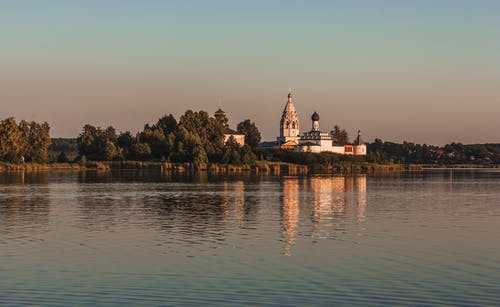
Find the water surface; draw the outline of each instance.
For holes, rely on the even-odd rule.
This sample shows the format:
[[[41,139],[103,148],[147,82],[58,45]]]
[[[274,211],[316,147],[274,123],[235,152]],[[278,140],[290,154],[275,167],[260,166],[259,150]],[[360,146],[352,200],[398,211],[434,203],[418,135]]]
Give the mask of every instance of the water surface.
[[[500,303],[500,172],[492,170],[427,171],[429,172],[375,176],[211,176],[204,174],[184,176],[151,172],[90,172],[0,173],[0,305],[55,305],[59,306],[92,305],[109,306],[138,305],[311,305],[430,305],[492,306]]]

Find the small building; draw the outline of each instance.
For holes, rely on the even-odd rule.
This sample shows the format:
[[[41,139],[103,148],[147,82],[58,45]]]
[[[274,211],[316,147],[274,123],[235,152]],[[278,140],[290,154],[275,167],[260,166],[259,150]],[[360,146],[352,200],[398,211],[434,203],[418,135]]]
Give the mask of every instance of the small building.
[[[239,132],[230,128],[226,127],[224,130],[224,142],[227,143],[232,136],[236,142],[241,146],[244,146],[245,144],[245,134]]]
[[[228,121],[229,121],[225,113],[220,107],[214,114],[215,119],[221,123],[224,128],[224,143],[227,143],[232,136],[236,142],[237,143],[241,146],[245,146],[245,136],[244,134],[230,128],[229,129]]]
[[[289,140],[289,141],[286,142],[279,145],[279,147],[280,149],[293,150],[297,147],[298,144],[294,141]]]
[[[367,148],[365,143],[361,136],[361,132],[359,129],[357,137],[354,142],[354,155],[366,155],[367,153]]]

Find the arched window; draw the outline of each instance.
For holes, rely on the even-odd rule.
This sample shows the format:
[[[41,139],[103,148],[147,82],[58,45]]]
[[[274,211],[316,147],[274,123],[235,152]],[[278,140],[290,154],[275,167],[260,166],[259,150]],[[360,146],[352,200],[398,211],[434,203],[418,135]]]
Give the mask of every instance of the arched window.
[[[287,129],[290,128],[290,122],[286,122],[286,127]]]
[[[296,125],[294,121],[292,124],[292,128],[295,129],[296,127]]]

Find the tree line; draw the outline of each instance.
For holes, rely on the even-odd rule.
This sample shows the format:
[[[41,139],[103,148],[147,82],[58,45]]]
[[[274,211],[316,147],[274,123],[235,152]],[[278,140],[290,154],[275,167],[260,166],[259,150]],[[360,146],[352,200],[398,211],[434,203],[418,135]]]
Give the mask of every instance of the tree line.
[[[387,162],[404,163],[427,164],[479,164],[500,163],[500,144],[471,144],[465,145],[461,143],[452,143],[441,147],[432,145],[422,144],[417,144],[410,142],[397,143],[385,141],[377,138],[371,143],[367,144],[367,160],[370,162]]]
[[[246,120],[238,124],[238,132],[245,134],[245,143],[242,147],[231,137],[226,143],[224,137],[224,131],[227,127],[228,120],[224,113],[211,116],[206,112],[188,110],[177,120],[172,114],[161,117],[154,125],[146,124],[143,130],[134,135],[129,131],[118,133],[112,126],[105,128],[95,127],[88,124],[84,126],[82,132],[77,139],[78,151],[80,160],[102,161],[125,160],[150,161],[161,161],[181,163],[187,162],[199,164],[214,163],[247,164],[253,163],[257,157],[253,152],[260,141],[260,132],[253,121]]]
[[[50,129],[49,124],[45,122],[41,124],[33,121],[29,122],[23,120],[17,123],[13,116],[0,121],[0,161],[4,162],[15,163],[25,162],[42,163],[48,162],[48,149],[51,142],[50,135]]]
[[[172,115],[162,116],[154,125],[146,124],[141,132],[134,134],[128,131],[117,133],[113,127],[101,128],[86,124],[77,139],[50,139],[50,128],[48,123],[30,122],[23,120],[18,123],[12,117],[0,120],[0,161],[12,163],[30,162],[37,163],[81,161],[89,160],[98,161],[125,160],[207,163],[251,164],[257,159],[265,159],[271,155],[276,160],[300,164],[329,164],[354,159],[377,163],[405,163],[428,164],[500,163],[500,144],[476,144],[466,145],[459,143],[453,143],[443,146],[438,146],[408,142],[396,143],[379,139],[367,144],[367,156],[352,158],[331,154],[309,154],[275,150],[262,150],[257,148],[262,138],[259,130],[251,120],[244,120],[237,125],[237,131],[245,135],[245,145],[241,146],[233,139],[224,142],[224,130],[228,128],[228,119],[222,111],[211,116],[205,111],[196,112],[188,110],[178,120]],[[347,132],[336,125],[331,133],[336,144],[345,144],[349,142]]]

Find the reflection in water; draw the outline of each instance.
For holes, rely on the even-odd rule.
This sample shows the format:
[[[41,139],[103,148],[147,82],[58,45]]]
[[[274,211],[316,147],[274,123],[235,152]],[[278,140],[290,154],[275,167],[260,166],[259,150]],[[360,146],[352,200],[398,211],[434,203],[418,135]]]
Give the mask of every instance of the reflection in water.
[[[5,173],[0,172],[0,186],[9,185],[15,185],[44,184],[48,184],[49,180],[49,172],[28,172],[20,171],[18,172],[3,172]]]
[[[16,230],[21,230],[31,232],[40,230],[40,226],[47,224],[49,219],[50,205],[49,197],[50,191],[48,184],[48,173],[44,172],[14,172],[10,173],[0,173],[0,223],[2,232],[16,234]]]
[[[299,219],[299,178],[292,178],[284,177],[282,183],[282,189],[283,193],[281,198],[282,202],[281,206],[283,231],[285,241],[284,254],[290,256],[291,254],[291,246],[295,244],[296,235]]]
[[[497,240],[500,194],[500,172],[476,173],[454,170],[452,183],[449,170],[436,174],[416,173],[391,175],[383,177],[348,176],[342,177],[202,176],[154,172],[89,172],[0,174],[0,305],[54,305],[63,306],[116,304],[121,306],[130,305],[215,305],[220,304],[279,305],[471,305],[498,306],[498,276],[499,250]],[[370,229],[370,235],[363,235],[365,230]]]
[[[281,184],[282,193],[281,202],[281,214],[283,229],[283,234],[285,243],[284,250],[285,255],[292,255],[291,248],[295,244],[300,221],[300,209],[308,209],[310,204],[312,228],[312,233],[314,237],[319,238],[335,237],[337,231],[343,229],[345,223],[344,219],[352,217],[357,218],[358,221],[363,222],[366,217],[366,175],[359,175],[355,177],[350,176],[324,177],[318,177],[304,178],[302,181],[297,178],[291,177],[283,177]],[[347,209],[354,212],[348,214]],[[302,192],[304,197],[300,198]]]
[[[351,211],[353,207],[357,207],[357,219],[364,222],[366,214],[366,175],[357,175],[359,176],[317,177],[313,177],[309,180],[311,195],[310,201],[312,210],[311,215],[314,237],[323,238],[335,236],[336,231],[345,231],[345,220],[350,218],[351,213],[347,214],[347,210]]]
[[[355,179],[355,183],[357,194],[357,209],[358,207],[357,216],[359,221],[365,221],[366,215],[367,196],[365,195],[367,194],[366,187],[366,179],[367,181],[366,175],[358,175]]]
[[[346,181],[346,177],[314,177],[310,179],[310,187],[312,195],[311,198],[312,212],[311,217],[313,225],[313,232],[318,234],[320,226],[329,227],[333,226],[332,221],[335,216],[343,215],[345,211],[345,204],[346,200],[345,195],[346,188],[350,186],[352,177]]]
[[[239,222],[243,222],[245,218],[245,185],[244,181],[237,181],[233,183],[234,187],[234,205],[236,214],[236,218]],[[224,184],[226,195],[227,193],[228,184],[226,181]]]

